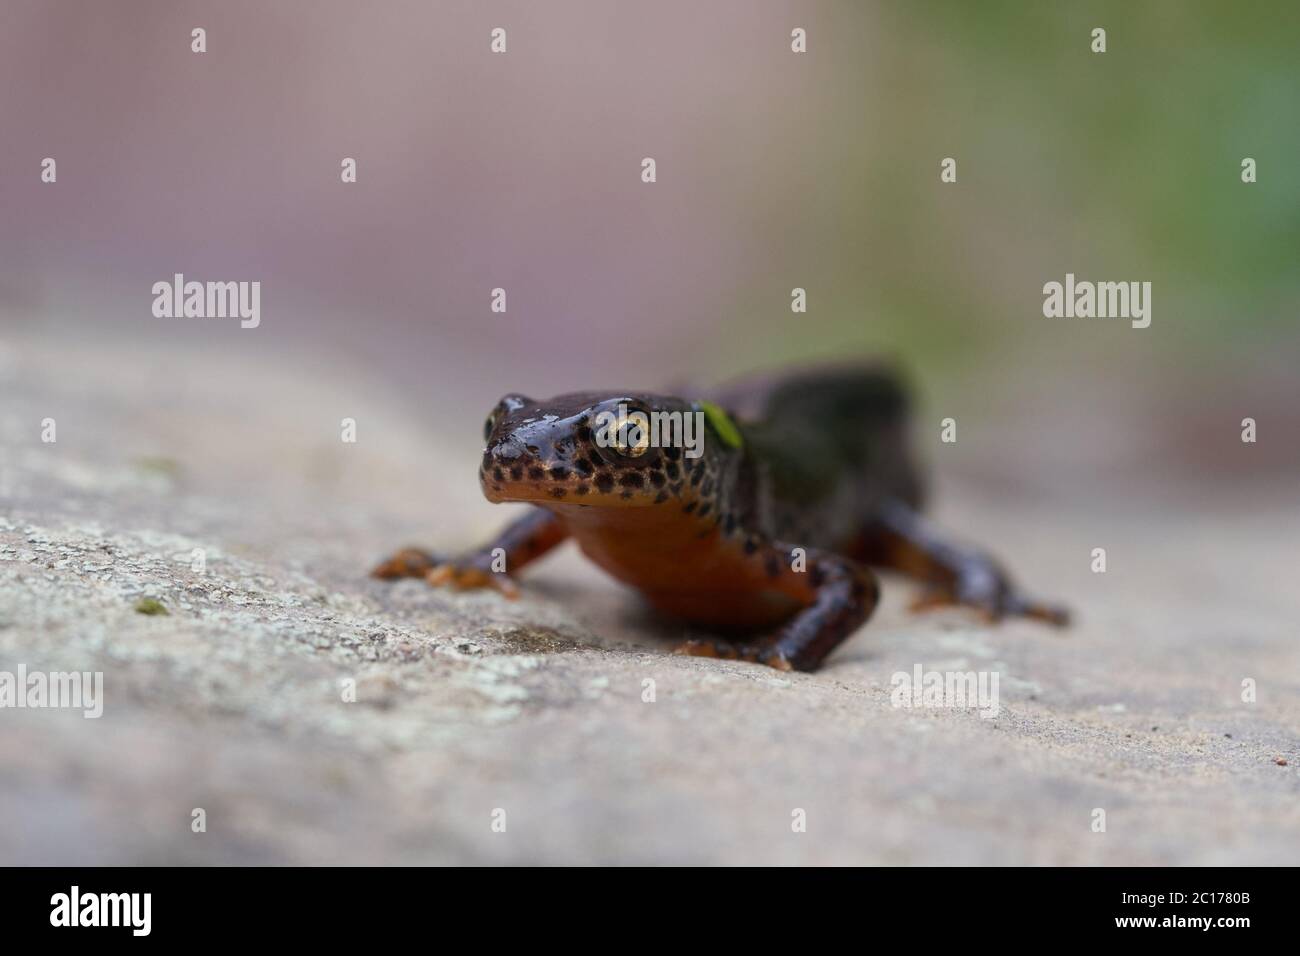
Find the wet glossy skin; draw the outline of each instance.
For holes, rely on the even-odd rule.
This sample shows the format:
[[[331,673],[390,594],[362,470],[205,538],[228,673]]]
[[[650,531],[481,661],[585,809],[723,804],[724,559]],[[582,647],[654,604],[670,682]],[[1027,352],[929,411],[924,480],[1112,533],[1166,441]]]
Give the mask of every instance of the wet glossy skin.
[[[729,390],[717,396],[719,407],[669,396],[635,393],[572,393],[541,401],[509,394],[493,410],[484,427],[486,445],[479,469],[480,484],[489,501],[533,503],[539,510],[509,528],[492,544],[452,560],[409,548],[375,569],[378,577],[425,576],[432,583],[513,591],[512,574],[570,536],[594,563],[639,590],[656,608],[689,622],[727,635],[750,634],[748,641],[694,642],[680,649],[686,653],[739,657],[780,667],[810,670],[870,615],[879,591],[869,564],[900,570],[928,582],[927,603],[969,603],[991,618],[1017,613],[1063,624],[1065,613],[1020,596],[994,562],[980,552],[948,544],[919,517],[920,485],[906,449],[906,398],[894,374],[876,366],[826,369]],[[600,413],[623,406],[641,412],[707,413],[698,459],[679,447],[654,447],[627,441],[604,447],[596,440]],[[491,569],[492,548],[504,551],[506,574]]]

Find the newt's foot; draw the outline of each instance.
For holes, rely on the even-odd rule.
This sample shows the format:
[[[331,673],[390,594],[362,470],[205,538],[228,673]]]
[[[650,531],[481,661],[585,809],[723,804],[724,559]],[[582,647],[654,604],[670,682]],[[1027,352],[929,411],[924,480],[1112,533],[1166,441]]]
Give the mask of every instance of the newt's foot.
[[[433,587],[448,586],[457,590],[473,590],[490,588],[513,600],[519,596],[519,588],[506,572],[494,572],[489,569],[484,569],[470,562],[450,561],[434,566],[424,576],[426,581]]]
[[[915,600],[910,608],[915,611],[954,605],[972,608],[986,621],[992,623],[1007,617],[1026,617],[1060,627],[1069,624],[1069,612],[1063,606],[1030,598],[1018,590],[994,564],[971,563],[959,574],[955,585],[934,587]]]
[[[709,657],[758,663],[780,670],[786,671],[795,670],[794,666],[777,647],[774,642],[770,644],[739,644],[718,640],[698,640],[693,639],[682,642],[674,648],[673,653],[677,655]]]
[[[491,571],[491,558],[487,555],[481,556],[473,554],[456,558],[441,557],[414,547],[400,551],[371,570],[372,577],[384,579],[395,579],[407,577],[422,577],[433,587],[447,586],[460,590],[491,588],[511,599],[518,597],[518,587],[508,573]]]
[[[373,568],[370,573],[372,577],[389,580],[407,577],[422,577],[441,561],[432,554],[418,548],[406,548],[399,551]]]

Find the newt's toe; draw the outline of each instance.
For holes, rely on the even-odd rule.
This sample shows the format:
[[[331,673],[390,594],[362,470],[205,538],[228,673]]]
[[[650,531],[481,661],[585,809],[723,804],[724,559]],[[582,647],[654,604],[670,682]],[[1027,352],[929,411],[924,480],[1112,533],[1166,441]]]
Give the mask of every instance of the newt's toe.
[[[1069,625],[1071,618],[1069,610],[1063,606],[1055,603],[1037,601],[1017,595],[1012,600],[1007,610],[1007,614],[1038,620],[1056,627],[1065,627]]]
[[[923,592],[911,603],[910,608],[913,612],[930,610],[936,608],[957,606],[971,609],[988,625],[1010,617],[1022,617],[1036,620],[1058,627],[1069,625],[1070,617],[1069,611],[1061,605],[1034,600],[1008,588],[1000,588],[984,592],[970,592],[955,594],[950,588],[936,587]]]
[[[678,656],[719,657],[717,643],[692,639],[681,642],[673,648],[672,653]]]
[[[794,665],[773,646],[760,644],[738,644],[722,641],[701,640],[691,639],[678,644],[673,650],[673,655],[680,655],[744,661],[763,664],[779,670],[789,671],[794,669]]]
[[[429,569],[425,574],[425,579],[431,586],[438,587],[446,586],[459,590],[493,589],[511,599],[517,598],[519,593],[517,585],[507,574],[488,571],[478,567],[449,563],[443,563]]]
[[[373,577],[383,579],[396,579],[406,577],[420,577],[436,564],[436,559],[428,552],[415,548],[406,548],[399,551],[373,568],[369,574]]]

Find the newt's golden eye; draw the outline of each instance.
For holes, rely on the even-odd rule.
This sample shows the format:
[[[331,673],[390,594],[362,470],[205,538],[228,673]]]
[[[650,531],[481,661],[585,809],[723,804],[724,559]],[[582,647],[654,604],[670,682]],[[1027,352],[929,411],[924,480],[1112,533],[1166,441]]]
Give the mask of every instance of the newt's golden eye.
[[[639,412],[633,412],[628,416],[627,420],[620,425],[615,434],[614,446],[619,453],[627,457],[638,458],[644,455],[650,447],[650,431],[648,417]]]
[[[492,432],[497,422],[499,412],[495,411],[489,415],[485,422],[484,429],[484,439],[485,441],[489,440]]]

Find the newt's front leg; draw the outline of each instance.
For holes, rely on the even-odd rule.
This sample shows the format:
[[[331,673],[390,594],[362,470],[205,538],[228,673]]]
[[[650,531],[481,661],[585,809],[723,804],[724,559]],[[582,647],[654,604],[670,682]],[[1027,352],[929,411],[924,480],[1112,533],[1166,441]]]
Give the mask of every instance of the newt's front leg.
[[[806,605],[773,635],[751,643],[733,643],[725,641],[687,641],[676,649],[675,653],[752,661],[783,670],[813,671],[817,669],[826,656],[868,619],[879,601],[879,581],[869,568],[839,555],[813,550],[806,550],[806,570],[795,570],[790,559],[792,548],[774,544],[760,552],[769,585]]]
[[[530,513],[504,528],[493,541],[484,546],[457,556],[445,556],[414,548],[403,549],[381,563],[370,572],[372,576],[383,579],[422,577],[433,586],[447,585],[460,590],[490,587],[514,598],[518,591],[511,577],[529,563],[549,551],[568,537],[567,529],[559,518],[542,508],[534,508]]]
[[[893,500],[886,503],[865,533],[862,556],[868,563],[897,570],[926,582],[931,589],[915,604],[917,608],[953,604],[973,607],[991,621],[1008,616],[1030,617],[1061,627],[1068,623],[1069,612],[1061,606],[1031,598],[1016,587],[998,563],[982,551],[952,544],[918,513],[902,502]]]

